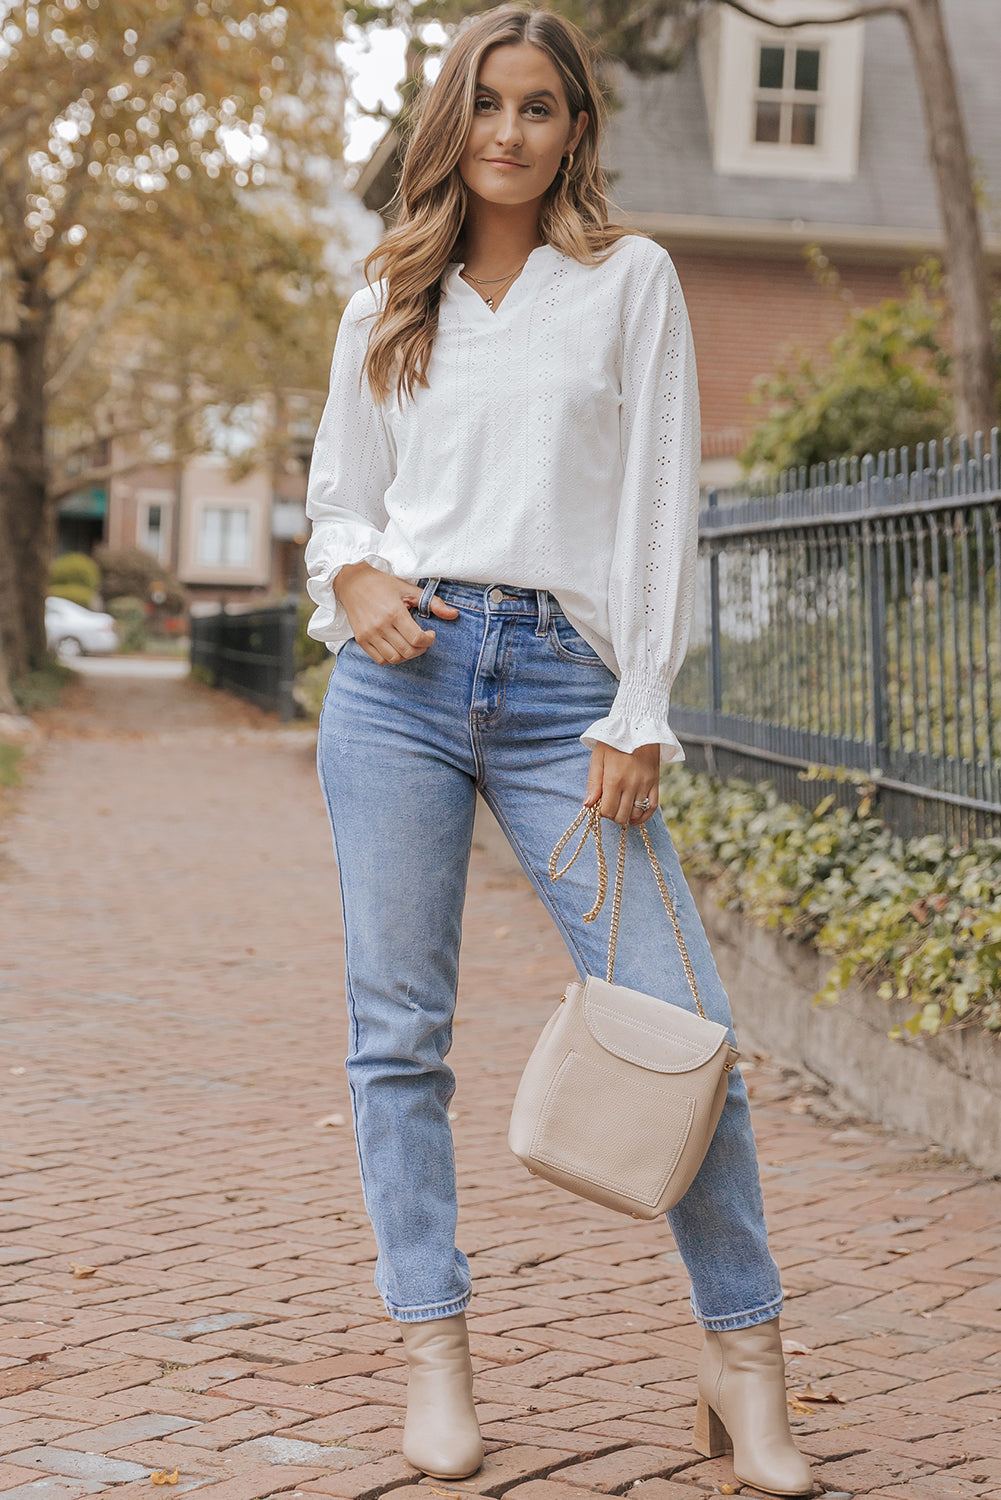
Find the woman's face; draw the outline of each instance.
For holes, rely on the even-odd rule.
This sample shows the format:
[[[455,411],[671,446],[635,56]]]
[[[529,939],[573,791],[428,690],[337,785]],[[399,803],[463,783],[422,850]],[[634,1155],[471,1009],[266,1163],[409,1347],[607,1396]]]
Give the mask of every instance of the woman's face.
[[[546,53],[530,43],[498,44],[482,59],[478,73],[472,122],[458,166],[462,179],[471,192],[492,203],[515,205],[541,198],[557,174],[563,157],[576,146],[588,121],[585,111],[571,119],[560,74]]]

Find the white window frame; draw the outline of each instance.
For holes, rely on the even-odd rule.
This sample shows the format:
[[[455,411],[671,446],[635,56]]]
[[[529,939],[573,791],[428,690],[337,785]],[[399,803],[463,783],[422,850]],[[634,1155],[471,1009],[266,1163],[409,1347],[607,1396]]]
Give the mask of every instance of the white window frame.
[[[721,4],[700,39],[700,58],[712,137],[714,170],[721,175],[849,181],[857,175],[861,110],[864,21],[804,26],[793,31],[769,27]],[[786,48],[792,46],[815,48],[821,51],[820,89],[809,99],[819,107],[817,143],[811,146],[755,141],[755,127],[761,45]],[[804,9],[796,0],[759,0],[778,19],[795,19]],[[822,4],[834,17],[846,8],[835,0],[811,0],[813,13]],[[792,91],[775,91],[778,99],[792,98]]]
[[[828,50],[826,43],[804,43],[802,39],[788,34],[785,43],[771,41],[759,36],[756,42],[755,65],[755,83],[751,102],[752,110],[750,124],[751,138],[755,146],[779,146],[812,153],[822,152],[825,134],[828,128],[827,88]],[[816,52],[818,56],[818,88],[813,91],[796,90],[795,85],[787,85],[785,79],[791,62],[794,77],[796,54],[799,50]],[[817,110],[817,124],[814,142],[793,144],[789,139],[793,109],[796,104],[811,106]],[[761,51],[765,48],[781,51],[783,55],[783,85],[776,89],[766,88],[759,83]],[[763,103],[775,104],[779,107],[780,129],[780,142],[763,142],[756,139],[758,107]]]
[[[198,569],[245,572],[252,568],[254,545],[253,530],[254,512],[251,506],[215,503],[207,501],[198,508],[198,527],[196,541],[196,561]],[[218,555],[206,555],[206,521],[211,514],[220,516]],[[243,534],[245,549],[241,557],[233,558],[230,547],[233,518],[237,515],[243,516],[245,524]]]
[[[169,559],[172,530],[173,497],[170,492],[142,491],[137,494],[136,533],[136,544],[142,550],[151,554],[162,564],[166,565]],[[149,524],[150,511],[160,509],[161,525],[155,546],[152,542]]]

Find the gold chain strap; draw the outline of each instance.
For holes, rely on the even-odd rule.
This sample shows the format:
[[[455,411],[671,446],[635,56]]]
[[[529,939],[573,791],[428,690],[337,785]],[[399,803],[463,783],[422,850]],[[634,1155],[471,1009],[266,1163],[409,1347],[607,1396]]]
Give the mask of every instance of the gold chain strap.
[[[607,894],[608,875],[601,834],[601,815],[597,806],[583,806],[555,847],[549,861],[549,878],[554,881],[562,877],[570,868],[582,850],[589,836],[593,834],[595,840],[598,872],[598,890],[595,905],[582,917],[585,922],[596,920]],[[640,823],[638,830],[643,839],[665,908],[672,923],[685,972],[699,1015],[707,1019],[699,996],[694,973],[664,876],[644,825]],[[629,824],[624,824],[621,829],[613,897],[607,961],[607,982],[612,983],[621,905],[626,853],[626,841]],[[558,868],[559,855],[583,821],[585,826],[577,848],[562,869]]]

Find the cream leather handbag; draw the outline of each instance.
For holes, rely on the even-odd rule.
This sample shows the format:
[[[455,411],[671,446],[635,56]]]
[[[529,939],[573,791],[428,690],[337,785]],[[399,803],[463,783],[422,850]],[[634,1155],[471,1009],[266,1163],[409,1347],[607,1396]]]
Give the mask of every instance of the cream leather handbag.
[[[697,1012],[612,983],[629,825],[622,826],[612,907],[606,980],[593,976],[570,984],[532,1052],[516,1093],[510,1124],[508,1145],[530,1172],[583,1197],[639,1219],[654,1219],[678,1202],[692,1182],[708,1148],[724,1105],[729,1076],[740,1053],[728,1043],[726,1027],[705,1017],[671,897],[644,825],[639,825],[667,913],[670,917]],[[584,921],[596,919],[607,893],[607,869],[601,841],[601,816],[596,807],[584,807],[555,847],[549,863],[550,880],[559,879],[579,855],[590,833],[594,834],[598,863],[598,897]],[[562,871],[556,868],[562,848],[586,819],[579,845]]]

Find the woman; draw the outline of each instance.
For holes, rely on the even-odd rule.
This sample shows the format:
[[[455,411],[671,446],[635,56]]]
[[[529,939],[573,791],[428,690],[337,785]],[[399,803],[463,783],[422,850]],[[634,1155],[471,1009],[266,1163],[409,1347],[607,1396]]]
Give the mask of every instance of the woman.
[[[344,917],[350,1037],[348,1071],[364,1193],[378,1245],[376,1284],[401,1333],[409,1372],[404,1454],[415,1467],[442,1479],[468,1476],[482,1462],[464,1312],[471,1296],[468,1261],[455,1245],[456,1191],[448,1108],[455,1080],[448,1066],[461,917],[477,789],[489,804],[558,925],[579,973],[603,972],[603,938],[579,920],[594,898],[578,863],[557,886],[547,880],[548,855],[584,800],[617,824],[645,824],[673,894],[708,1015],[730,1026],[729,1004],[657,803],[659,764],[684,757],[666,718],[670,688],[686,651],[693,602],[700,448],[696,373],[687,313],[671,258],[653,241],[609,224],[598,155],[603,106],[587,38],[555,14],[503,4],[461,30],[421,106],[403,166],[401,218],[365,263],[382,277],[352,297],[337,333],[329,396],[316,441],[308,494],[310,633],[339,654],[322,711],[317,762],[334,836]],[[732,1442],[738,1476],[778,1495],[808,1492],[811,1474],[789,1436],[778,1316],[783,1292],[767,1242],[745,1087],[735,1069],[723,1115],[698,1178],[667,1218],[692,1280],[692,1311],[707,1333],[698,1371],[697,1449],[713,1457]],[[620,914],[618,982],[675,1000],[687,991],[676,946],[638,837]]]

